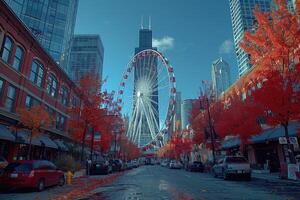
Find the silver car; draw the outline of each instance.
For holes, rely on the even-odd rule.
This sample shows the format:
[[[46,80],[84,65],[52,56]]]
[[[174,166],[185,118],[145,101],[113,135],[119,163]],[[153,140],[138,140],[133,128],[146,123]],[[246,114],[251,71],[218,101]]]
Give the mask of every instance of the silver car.
[[[169,164],[169,168],[172,169],[180,169],[184,166],[181,164],[182,163],[176,160],[172,160]]]
[[[221,176],[226,180],[233,177],[242,177],[248,180],[251,180],[251,170],[250,165],[246,159],[244,157],[240,156],[227,156],[223,159],[219,160],[217,164],[214,165],[212,169],[212,173],[214,176],[215,177]]]

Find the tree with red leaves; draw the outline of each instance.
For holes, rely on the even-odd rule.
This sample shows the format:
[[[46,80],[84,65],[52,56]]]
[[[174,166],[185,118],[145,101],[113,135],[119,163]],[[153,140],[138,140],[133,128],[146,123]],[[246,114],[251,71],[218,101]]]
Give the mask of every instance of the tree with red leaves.
[[[129,140],[128,139],[124,134],[121,134],[120,137],[120,142],[119,140],[120,147],[119,156],[123,158],[126,161],[136,159],[140,156],[141,153],[139,148],[133,143]]]
[[[242,143],[240,147],[242,148],[244,144],[248,144],[248,140],[251,135],[257,134],[261,131],[261,127],[257,121],[258,116],[260,113],[256,105],[251,98],[243,99],[241,92],[233,91],[225,97],[224,108],[222,112],[222,118],[219,122],[215,127],[219,137],[223,139],[228,135],[233,136],[238,136],[241,140]]]
[[[23,108],[18,109],[17,112],[18,113],[20,117],[20,121],[19,121],[22,126],[22,128],[27,129],[31,131],[31,133],[29,137],[29,149],[27,155],[27,159],[30,159],[31,153],[31,147],[32,139],[36,137],[37,137],[43,133],[45,129],[49,127],[51,123],[51,119],[48,114],[46,110],[42,106],[38,105],[39,106],[34,106],[29,109]]]
[[[299,94],[300,63],[299,62],[300,50],[299,46],[300,42],[299,21],[298,9],[294,14],[287,9],[285,0],[275,0],[277,7],[269,13],[263,13],[256,9],[254,13],[257,23],[256,29],[253,33],[246,32],[241,46],[250,56],[250,61],[254,68],[254,72],[250,78],[252,85],[251,87],[258,87],[252,95],[254,100],[258,107],[264,110],[263,116],[268,124],[274,126],[279,125],[283,127],[285,131],[285,136],[288,142],[289,154],[289,158],[291,162],[295,162],[293,151],[290,144],[289,139],[288,127],[291,120],[299,120],[300,103]]]
[[[91,157],[93,153],[95,131],[101,133],[102,142],[98,143],[98,145],[101,145],[103,150],[107,150],[111,140],[110,131],[108,125],[112,123],[112,121],[109,116],[113,115],[117,115],[113,102],[113,93],[103,92],[100,90],[103,84],[99,81],[98,77],[91,74],[87,74],[80,79],[79,86],[82,101],[84,102],[80,105],[74,106],[69,109],[69,113],[72,117],[69,122],[69,130],[74,139],[80,142],[82,146],[81,151],[81,161],[83,161],[83,155],[85,143],[86,138],[89,133],[90,137]]]

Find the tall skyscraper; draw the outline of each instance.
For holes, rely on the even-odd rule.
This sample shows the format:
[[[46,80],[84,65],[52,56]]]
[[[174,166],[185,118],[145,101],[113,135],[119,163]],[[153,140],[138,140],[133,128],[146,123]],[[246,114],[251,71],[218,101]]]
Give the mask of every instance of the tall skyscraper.
[[[191,113],[193,105],[193,103],[197,101],[196,99],[186,99],[182,101],[181,108],[181,118],[182,122],[181,125],[182,129],[185,129],[189,124],[190,126],[191,120]]]
[[[237,59],[238,69],[238,73],[240,77],[248,71],[251,67],[249,63],[249,57],[243,50],[239,45],[239,44],[243,37],[245,31],[249,31],[253,30],[253,26],[255,21],[255,18],[253,14],[253,10],[257,5],[261,11],[265,12],[270,11],[272,3],[272,0],[229,0],[230,5],[231,17],[233,32],[234,41],[235,47],[235,51]]]
[[[181,125],[182,121],[181,116],[181,105],[182,101],[181,96],[181,92],[176,92],[176,98],[175,111],[175,115],[173,119],[173,128],[175,131],[177,123],[181,124],[180,125],[180,127],[178,127],[181,131]]]
[[[220,58],[213,62],[212,67],[212,73],[211,71],[212,78],[212,82],[213,88],[216,93],[217,97],[219,97],[230,85],[230,70],[229,66],[227,62],[223,60],[222,56],[221,58]]]
[[[141,117],[141,131],[140,138],[136,142],[139,147],[145,146],[147,144],[152,141],[153,138],[152,133],[158,134],[159,125],[158,92],[157,90],[152,90],[151,84],[156,85],[158,84],[157,77],[158,76],[157,67],[158,60],[149,55],[150,56],[145,56],[138,60],[135,65],[134,70],[134,83],[135,87],[134,92],[136,99],[134,99],[134,109],[138,103],[145,104],[146,102],[150,103],[154,114],[154,118],[148,119],[147,118],[148,113],[143,113],[138,117]],[[152,47],[152,32],[151,28],[145,28],[141,27],[139,34],[139,46],[135,50],[135,54],[147,49],[157,49]],[[152,82],[151,83],[147,82],[150,80],[146,77],[153,77]],[[145,91],[147,87],[151,88],[150,94],[145,94],[150,92],[149,91]],[[151,58],[151,65],[149,65]],[[151,100],[147,99],[151,97]],[[155,126],[152,125],[155,124]]]
[[[78,83],[82,76],[89,73],[93,73],[99,77],[100,81],[102,80],[103,63],[104,55],[104,48],[101,39],[99,35],[83,35],[74,35],[74,38],[73,38],[69,64],[71,73],[72,80],[76,83]]]
[[[76,17],[78,5],[78,0],[4,0],[22,21],[23,21],[36,37],[41,44],[48,52],[52,57],[61,67],[69,75],[68,62],[71,44],[71,40],[73,36]]]

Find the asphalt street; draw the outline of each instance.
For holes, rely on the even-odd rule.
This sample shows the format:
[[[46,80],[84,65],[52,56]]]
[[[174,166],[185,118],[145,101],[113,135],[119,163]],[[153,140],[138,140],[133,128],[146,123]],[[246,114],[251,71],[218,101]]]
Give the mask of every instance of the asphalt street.
[[[210,174],[202,173],[189,172],[181,170],[170,169],[158,166],[144,166],[133,170],[121,177],[113,184],[93,190],[94,194],[85,199],[97,199],[120,200],[138,199],[153,200],[188,200],[192,199],[207,200],[225,199],[248,200],[265,200],[300,199],[300,188],[299,184],[276,182],[269,182],[265,180],[253,178],[253,181],[232,180],[226,181],[221,178],[213,178]]]
[[[159,166],[143,166],[126,172],[112,183],[104,185],[93,190],[85,197],[79,199],[84,200],[90,199],[95,200],[165,200],[192,200],[192,199],[207,200],[225,199],[240,200],[300,200],[300,184],[296,183],[278,180],[279,181],[269,181],[265,179],[254,178],[250,181],[236,180],[232,180],[226,181],[221,178],[215,178],[206,173],[198,173],[181,170],[170,169]],[[68,190],[68,186],[62,187],[51,187],[40,193],[31,191],[19,191],[0,194],[0,199],[6,200],[51,199],[58,193],[63,193]],[[93,179],[99,179],[106,176],[94,176]]]

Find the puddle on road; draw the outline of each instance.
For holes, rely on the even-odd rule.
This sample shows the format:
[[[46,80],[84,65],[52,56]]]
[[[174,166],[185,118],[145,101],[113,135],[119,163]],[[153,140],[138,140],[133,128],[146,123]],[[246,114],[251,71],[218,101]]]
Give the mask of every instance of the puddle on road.
[[[158,185],[158,190],[154,187],[154,191],[148,192],[146,195],[142,190],[148,188],[142,188],[141,186],[133,184],[120,184],[103,186],[96,189],[92,192],[92,194],[84,198],[79,199],[82,200],[153,200],[151,199],[160,200],[191,200],[195,199],[188,194],[171,185],[166,180],[160,180]],[[151,194],[151,196],[148,195]]]
[[[92,194],[87,197],[80,199],[81,200],[121,200],[119,199],[126,200],[132,200],[130,199],[138,200],[143,199],[142,197],[142,193],[138,191],[139,189],[137,185],[131,184],[120,184],[116,185],[109,185],[101,187],[98,188],[93,191]]]

